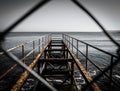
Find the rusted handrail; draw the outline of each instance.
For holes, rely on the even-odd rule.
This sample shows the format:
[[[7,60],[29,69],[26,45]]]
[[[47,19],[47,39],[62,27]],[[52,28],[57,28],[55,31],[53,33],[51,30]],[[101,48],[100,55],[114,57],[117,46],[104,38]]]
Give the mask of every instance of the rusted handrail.
[[[38,47],[39,47],[43,44],[41,43],[40,42],[36,48],[34,48],[25,55],[24,56],[24,51],[26,50],[22,49],[22,59],[21,57],[20,61],[23,61],[28,57],[34,52],[36,52],[34,51],[38,49]],[[14,47],[7,50],[7,52],[9,52],[21,47],[23,47],[27,44],[40,40],[40,39],[36,39],[31,41],[25,42],[23,43]],[[18,64],[14,64],[0,76],[0,80],[3,78],[14,69],[17,65]],[[1,52],[0,55],[4,55],[4,52]],[[44,36],[47,37],[45,36],[50,37],[50,34]],[[43,37],[41,37],[42,40]],[[50,40],[49,37],[48,40]],[[44,41],[45,41],[45,40],[44,39]],[[46,39],[46,41],[47,41],[47,40]],[[41,48],[42,48],[42,47],[41,46]],[[40,50],[40,49],[39,48],[39,50]]]
[[[91,47],[104,53],[114,57],[117,58],[119,57],[115,55],[101,49],[94,46],[83,41],[79,40],[78,39],[65,34],[62,34],[76,40],[82,43]],[[67,41],[68,41],[68,40],[67,39]]]
[[[21,87],[22,87],[28,77],[29,77],[30,73],[28,71],[24,71],[16,83],[11,90],[11,91],[15,91],[13,90],[18,91],[19,91]],[[41,57],[44,51],[47,46],[46,44],[45,46],[36,57],[28,67],[31,69],[33,69],[37,63],[39,58]],[[49,42],[50,42],[50,41],[49,40]]]
[[[68,46],[72,45],[70,46],[72,46],[71,50],[72,48],[72,52],[74,47],[77,52],[76,54],[78,57],[78,52],[82,54],[86,59],[86,71],[87,69],[87,61],[88,61],[101,72],[104,74],[102,75],[105,75],[109,80],[110,78],[110,85],[112,83],[116,85],[118,88],[119,86],[115,81],[115,80],[112,76],[113,72],[112,74],[113,70],[112,72],[113,68],[113,64],[112,66],[114,58],[116,59],[120,58],[119,57],[115,55],[105,51],[92,45],[80,40],[78,40],[78,39],[65,34],[62,35],[64,41],[65,41]],[[88,58],[88,47],[90,47],[104,53],[110,56],[111,58],[111,63],[110,61],[111,68],[108,70],[110,70],[110,74],[109,75],[104,72],[104,71],[99,68],[101,67],[99,67],[93,62],[92,61],[92,60]],[[86,50],[86,54],[85,54],[81,51],[79,50],[78,46],[78,42],[83,43],[81,44],[85,44]],[[74,40],[77,42],[75,46],[73,43],[73,39]],[[71,42],[70,40],[71,37]]]
[[[73,58],[76,65],[83,77],[85,81],[88,85],[89,87],[88,88],[92,91],[101,91],[101,90],[97,84],[95,83],[97,82],[93,82],[91,85],[90,83],[92,80],[92,78],[83,66],[78,58],[78,53],[76,56],[72,51],[72,49],[71,51],[69,47],[67,42],[66,44],[64,40],[64,44],[66,45],[71,56]]]

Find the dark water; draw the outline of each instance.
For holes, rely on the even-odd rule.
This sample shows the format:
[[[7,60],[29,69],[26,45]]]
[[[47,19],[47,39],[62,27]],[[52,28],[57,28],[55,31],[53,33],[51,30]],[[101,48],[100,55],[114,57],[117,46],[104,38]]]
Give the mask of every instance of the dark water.
[[[97,47],[115,55],[116,55],[116,53],[117,47],[102,33],[66,33],[80,40],[82,40]],[[46,34],[49,34],[47,33],[11,33],[6,39],[3,45],[5,49],[9,49],[10,48],[18,45],[24,42],[26,42],[34,39],[38,39],[40,38]],[[109,65],[110,64],[111,56],[107,55],[106,54],[95,49],[89,47],[89,52],[88,57],[98,66],[102,69],[103,69]],[[7,88],[7,85],[9,89],[10,83],[15,84],[15,83],[11,77],[12,76],[17,78],[14,80],[18,80],[17,79],[23,70],[21,67],[17,66],[16,70],[11,71],[16,74],[12,75],[14,74],[11,73],[7,75],[7,77],[0,81],[0,91],[5,91],[9,90]],[[1,71],[0,76],[5,70],[6,69],[11,67],[9,66],[14,64],[14,62],[8,58],[9,60],[3,58],[5,57],[1,56],[0,57],[0,73]],[[36,80],[32,78],[34,77],[30,77],[22,89],[22,91],[29,91],[33,86],[34,88],[34,81]],[[113,72],[113,76],[118,83],[119,85],[120,81],[120,64],[117,64],[117,66],[115,66]],[[90,73],[93,77],[97,75],[100,71],[99,71],[90,63],[88,63],[88,69]],[[111,35],[120,43],[120,35],[119,33],[115,33]],[[79,44],[79,48],[85,55],[85,45],[81,44]],[[85,63],[85,57],[79,53],[79,58],[84,65]],[[104,77],[100,79],[102,83],[108,84],[107,80],[105,81],[104,82],[105,77]],[[15,51],[15,52],[17,56],[18,54],[20,58],[22,56],[20,55],[19,54],[19,52]],[[83,80],[83,82],[81,84],[85,82]],[[110,72],[106,73],[109,74],[109,73]],[[114,89],[113,91],[115,91]],[[28,49],[29,51],[29,48]],[[102,88],[102,85],[101,86]]]

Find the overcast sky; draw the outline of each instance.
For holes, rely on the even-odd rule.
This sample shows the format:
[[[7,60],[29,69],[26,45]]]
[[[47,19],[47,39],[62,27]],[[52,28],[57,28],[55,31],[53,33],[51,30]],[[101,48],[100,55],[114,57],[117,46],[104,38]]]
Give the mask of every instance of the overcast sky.
[[[62,31],[63,32],[69,32],[67,31],[74,32],[88,32],[101,31],[97,25],[81,10],[72,2],[69,0],[52,0],[52,1],[48,3],[29,17],[13,30],[14,31],[20,31],[25,32],[23,31],[28,31],[35,32],[33,31],[46,32],[51,32],[53,31],[58,32]],[[91,12],[102,24],[107,30],[111,30],[115,31],[116,30],[120,30],[120,0],[79,0],[84,6],[88,8]],[[5,28],[9,26],[33,6],[40,0],[0,0],[0,29],[1,31],[5,29]]]

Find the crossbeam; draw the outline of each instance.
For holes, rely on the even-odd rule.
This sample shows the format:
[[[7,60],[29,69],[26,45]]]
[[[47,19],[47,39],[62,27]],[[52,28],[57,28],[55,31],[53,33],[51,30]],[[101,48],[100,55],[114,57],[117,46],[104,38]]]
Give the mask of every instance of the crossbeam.
[[[60,61],[64,62],[68,61],[66,62],[72,62],[73,60],[74,59],[64,58],[51,58],[47,59],[41,59],[38,61],[43,62],[52,62],[50,61],[55,62],[59,62],[57,61],[61,62]]]

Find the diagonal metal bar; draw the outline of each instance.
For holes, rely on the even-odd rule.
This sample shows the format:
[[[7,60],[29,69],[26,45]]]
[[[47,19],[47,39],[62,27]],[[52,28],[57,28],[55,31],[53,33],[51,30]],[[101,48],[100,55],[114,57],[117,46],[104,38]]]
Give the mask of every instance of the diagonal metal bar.
[[[117,41],[113,39],[103,26],[95,17],[91,12],[90,13],[88,9],[87,11],[87,7],[86,9],[80,2],[76,0],[72,0],[73,2],[74,3],[81,9],[94,21],[102,30],[111,41],[115,44],[116,44],[116,46],[120,47],[120,44],[116,42]]]
[[[29,72],[31,72],[29,73],[35,77],[44,84],[52,91],[58,91],[53,87],[45,80],[39,75],[35,72],[29,68],[28,69],[27,65],[20,61],[20,59],[19,59],[14,55],[10,52],[5,51],[7,50],[2,49],[7,56],[19,64],[19,65],[25,69]]]
[[[104,53],[116,58],[115,62],[112,63],[112,65],[113,67],[120,62],[120,56],[116,56],[109,53],[98,48],[88,44],[82,41],[79,41],[82,43],[90,46],[91,47],[92,47]],[[95,78],[94,77],[92,81],[90,81],[90,85],[91,84],[97,80],[103,75],[104,75],[110,79],[110,77],[104,72],[106,72],[111,69],[111,65],[108,65],[103,71],[99,69],[99,67],[96,68],[98,69],[103,73],[99,73]],[[115,84],[117,83],[112,80],[113,83],[118,87],[119,87],[119,84]],[[88,60],[95,66],[95,65],[89,58]],[[84,88],[85,89],[89,86],[87,85],[85,85]],[[79,52],[84,56],[85,56],[80,50]],[[67,35],[63,34],[65,35],[63,36],[69,36]],[[73,44],[72,46],[76,48]],[[74,39],[75,39],[75,38],[71,37]],[[77,40],[78,39],[76,39],[76,40]],[[118,55],[119,55],[119,54],[118,53]]]
[[[4,37],[13,29],[19,24],[32,14],[37,10],[43,6],[50,1],[52,0],[43,0],[41,1],[31,9],[25,14],[11,25],[11,26],[4,30],[2,31],[4,32],[0,33],[0,41],[4,40]]]
[[[120,58],[120,52],[119,54],[120,50],[120,44],[110,36],[110,35],[102,25],[93,15],[93,14],[86,9],[81,3],[76,0],[72,0],[73,2],[74,3],[81,9],[92,19],[93,19],[93,20],[102,30],[109,39],[118,47],[117,53],[118,55],[118,59],[111,65],[115,66],[118,62],[119,64]],[[111,68],[111,66],[107,66],[103,71],[103,73],[101,73],[94,78],[93,81],[90,82],[91,84],[98,79],[106,72]],[[86,87],[87,87],[87,86],[86,85]]]

